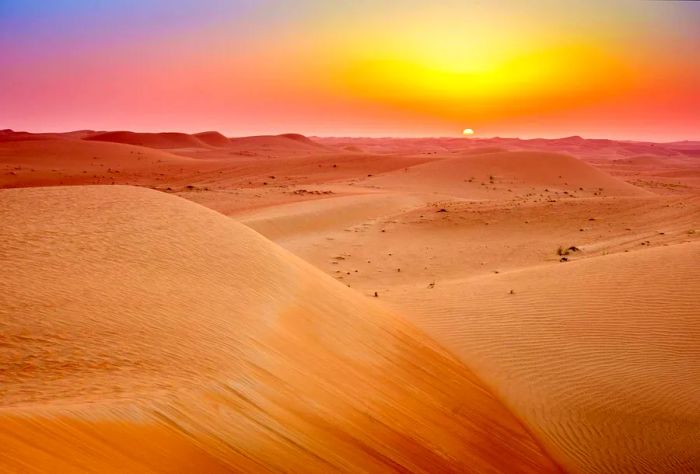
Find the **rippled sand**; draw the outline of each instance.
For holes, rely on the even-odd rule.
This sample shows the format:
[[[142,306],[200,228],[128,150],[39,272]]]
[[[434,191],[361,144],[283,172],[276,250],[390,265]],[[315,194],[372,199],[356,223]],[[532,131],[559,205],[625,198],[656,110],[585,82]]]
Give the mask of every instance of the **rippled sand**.
[[[0,400],[0,471],[239,471],[282,470],[300,472],[356,471],[385,472],[404,470],[417,472],[498,471],[537,472],[558,470],[521,423],[488,392],[463,365],[408,324],[245,227],[213,211],[175,197],[145,189],[118,186],[20,189],[0,191],[2,258],[5,277],[0,282],[0,356],[7,368],[0,373],[2,392]]]

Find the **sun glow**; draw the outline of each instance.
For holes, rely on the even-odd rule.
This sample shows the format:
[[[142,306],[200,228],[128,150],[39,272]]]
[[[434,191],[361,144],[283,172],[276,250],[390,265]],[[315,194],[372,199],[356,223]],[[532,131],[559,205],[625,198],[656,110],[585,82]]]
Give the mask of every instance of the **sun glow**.
[[[698,134],[700,60],[692,47],[700,38],[700,2],[575,2],[532,0],[520,2],[409,1],[327,2],[316,0],[281,2],[181,0],[193,18],[173,13],[155,30],[151,21],[165,0],[134,2],[135,9],[119,8],[120,2],[104,1],[104,9],[83,9],[90,1],[48,2],[55,6],[35,18],[46,2],[38,0],[0,0],[0,50],[11,52],[0,56],[0,93],[4,121],[18,128],[188,128],[214,128],[237,135],[276,131],[296,130],[312,134],[451,135],[466,123],[478,124],[481,133],[534,135],[553,134],[625,135],[633,131],[647,138],[670,133],[678,139]],[[95,41],[86,42],[79,26],[92,24]],[[656,126],[661,117],[667,126]],[[2,9],[7,2],[17,7]]]
[[[457,65],[451,70],[435,67],[420,61],[401,58],[361,59],[353,62],[340,72],[338,79],[345,92],[350,95],[404,110],[412,110],[442,119],[458,119],[466,112],[483,120],[496,120],[508,116],[526,115],[534,111],[538,113],[567,108],[605,98],[629,86],[629,74],[625,67],[596,45],[569,43],[505,57],[485,68],[469,72],[455,72],[460,69]],[[610,70],[615,72],[615,80],[609,79]]]
[[[467,128],[463,130],[462,134],[465,136],[470,136],[475,134],[474,130],[470,128]]]

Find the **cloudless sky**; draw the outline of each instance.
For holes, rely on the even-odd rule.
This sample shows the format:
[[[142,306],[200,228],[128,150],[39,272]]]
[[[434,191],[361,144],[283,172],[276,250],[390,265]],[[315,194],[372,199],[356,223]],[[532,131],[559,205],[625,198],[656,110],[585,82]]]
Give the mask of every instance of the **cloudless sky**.
[[[193,132],[214,129],[232,136],[263,133],[298,132],[313,135],[411,136],[455,136],[468,126],[482,136],[582,136],[663,140],[700,138],[700,2],[604,1],[572,2],[546,1],[403,1],[381,0],[328,1],[214,0],[0,0],[0,127],[44,132],[82,129]]]

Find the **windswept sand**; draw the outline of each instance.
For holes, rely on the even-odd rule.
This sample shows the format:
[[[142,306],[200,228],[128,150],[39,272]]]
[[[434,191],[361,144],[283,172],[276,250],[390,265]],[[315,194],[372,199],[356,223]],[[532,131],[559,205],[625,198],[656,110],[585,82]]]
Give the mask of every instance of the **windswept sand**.
[[[558,470],[520,423],[475,378],[466,367],[399,318],[234,221],[198,205],[151,190],[118,186],[71,187],[0,190],[0,218],[7,224],[0,228],[4,277],[0,281],[1,358],[7,368],[0,373],[0,471],[258,471],[267,469],[297,472],[359,471],[466,472],[545,472]]]
[[[700,472],[700,366],[700,273],[700,161],[697,142],[657,143],[588,139],[403,139],[309,138],[293,134],[228,139],[215,132],[191,135],[203,144],[154,143],[152,147],[84,140],[96,131],[47,134],[0,131],[0,187],[78,185],[72,188],[0,190],[2,217],[0,259],[8,262],[2,284],[2,356],[18,362],[2,375],[0,446],[10,446],[9,457],[0,452],[0,469],[145,470],[246,470],[482,472],[549,471],[559,465],[571,472]],[[149,187],[165,193],[132,188],[81,186],[114,183]],[[166,194],[174,194],[224,214],[232,219]]]
[[[392,300],[422,328],[463,358],[535,431],[563,466],[578,472],[688,472],[700,469],[700,291],[700,241],[587,259],[553,267],[547,266],[442,283],[429,290],[410,288],[392,295]]]

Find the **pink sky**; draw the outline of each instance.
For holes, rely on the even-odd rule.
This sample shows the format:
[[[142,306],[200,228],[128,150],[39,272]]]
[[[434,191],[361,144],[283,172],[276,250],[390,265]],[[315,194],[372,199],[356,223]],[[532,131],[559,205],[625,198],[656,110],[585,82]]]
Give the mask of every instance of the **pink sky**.
[[[411,136],[451,136],[470,126],[481,136],[582,136],[659,140],[700,139],[700,57],[700,4],[693,2],[590,2],[580,5],[541,1],[512,3],[481,2],[359,1],[344,5],[340,2],[200,1],[133,0],[95,3],[84,0],[53,2],[0,1],[0,127],[50,132],[77,129],[127,129],[141,131],[198,131],[214,129],[230,135],[294,132],[316,135]]]

